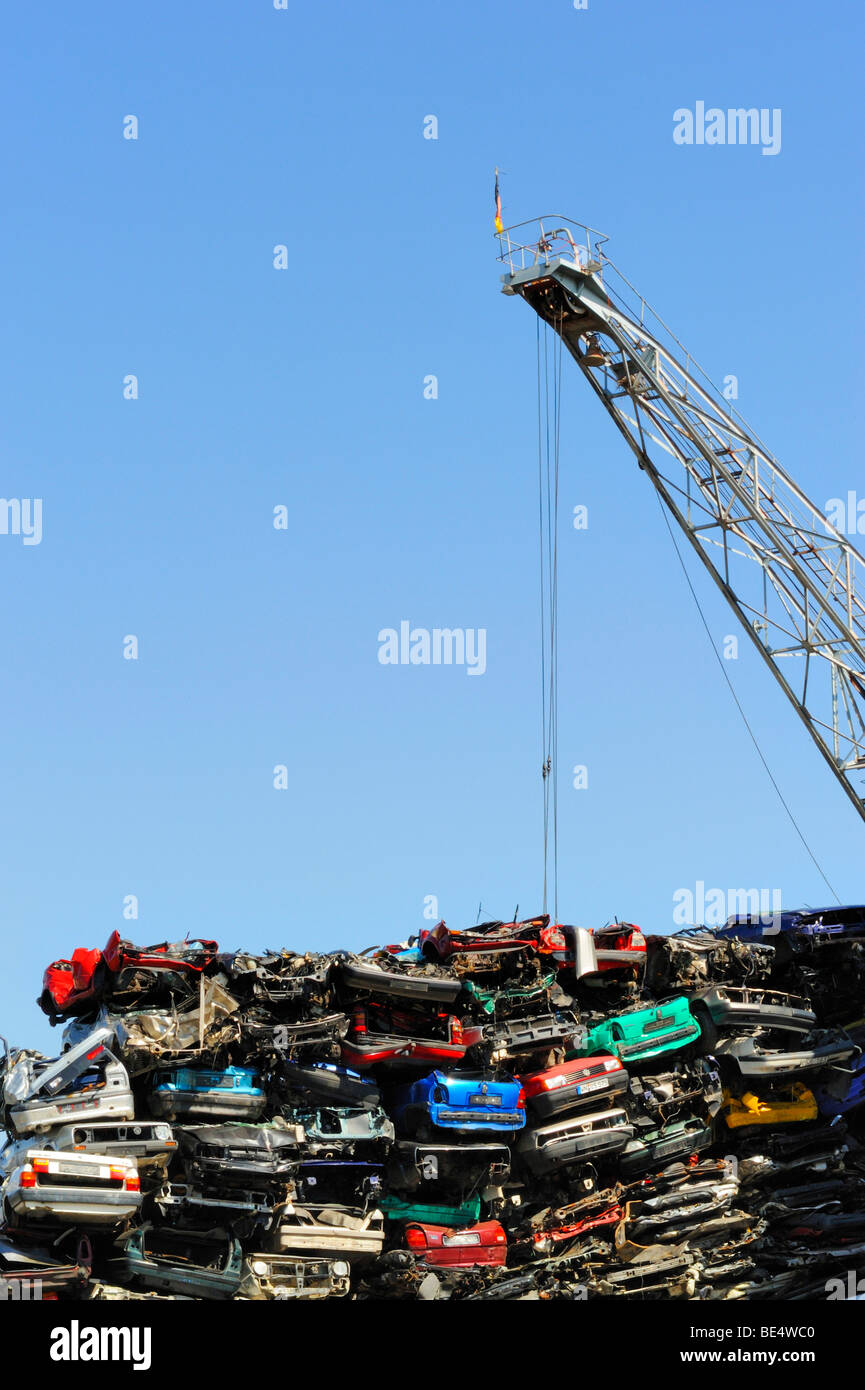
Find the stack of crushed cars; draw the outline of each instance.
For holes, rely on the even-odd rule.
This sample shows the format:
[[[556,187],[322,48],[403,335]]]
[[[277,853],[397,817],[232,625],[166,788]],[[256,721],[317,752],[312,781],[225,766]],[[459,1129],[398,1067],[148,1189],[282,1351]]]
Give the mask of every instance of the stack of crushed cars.
[[[593,1299],[805,1299],[865,1270],[865,1007],[865,907],[781,914],[769,925],[749,917],[649,938],[627,922],[594,931],[537,918],[451,930],[442,922],[406,942],[360,953],[223,953],[207,939],[140,948],[114,934],[103,951],[83,949],[47,967],[39,1005],[63,1031],[57,1059],[6,1045],[0,1100],[7,1141],[0,1154],[0,1292],[68,1299]]]

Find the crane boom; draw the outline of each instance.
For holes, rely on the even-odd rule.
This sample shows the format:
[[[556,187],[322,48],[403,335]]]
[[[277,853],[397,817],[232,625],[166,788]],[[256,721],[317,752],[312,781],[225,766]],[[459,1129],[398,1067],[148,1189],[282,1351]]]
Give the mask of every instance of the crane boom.
[[[795,483],[603,251],[604,235],[569,219],[545,217],[504,230],[500,237],[503,293],[522,297],[556,332],[630,446],[663,503],[713,577],[863,820],[865,815],[865,558]]]

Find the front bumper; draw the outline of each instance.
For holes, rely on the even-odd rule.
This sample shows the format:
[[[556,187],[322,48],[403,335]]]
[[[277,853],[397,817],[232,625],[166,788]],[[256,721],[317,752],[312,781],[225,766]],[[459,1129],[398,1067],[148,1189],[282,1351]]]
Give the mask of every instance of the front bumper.
[[[715,1046],[715,1056],[732,1059],[744,1078],[781,1077],[802,1074],[843,1063],[860,1050],[852,1041],[833,1041],[796,1051],[779,1051],[761,1048],[753,1038],[736,1038],[729,1040],[723,1040]]]
[[[624,1110],[618,1109],[581,1116],[556,1124],[528,1131],[521,1137],[516,1147],[522,1159],[533,1174],[540,1175],[554,1171],[558,1168],[591,1159],[620,1153],[634,1136],[634,1130]]]
[[[256,1301],[269,1300],[283,1301],[296,1299],[313,1300],[348,1295],[350,1283],[344,1262],[261,1253],[252,1253],[245,1259],[238,1297]]]
[[[661,1166],[704,1150],[712,1145],[714,1138],[712,1126],[701,1119],[693,1119],[631,1141],[620,1157],[619,1166],[623,1178],[639,1174],[657,1165]]]
[[[691,1003],[700,1003],[705,1007],[716,1026],[727,1029],[764,1028],[808,1033],[816,1025],[816,1017],[803,1000],[777,991],[717,986],[695,997]]]
[[[577,1078],[551,1091],[543,1091],[527,1098],[527,1104],[533,1115],[544,1118],[560,1115],[624,1093],[629,1088],[629,1077],[625,1069],[582,1079]]]

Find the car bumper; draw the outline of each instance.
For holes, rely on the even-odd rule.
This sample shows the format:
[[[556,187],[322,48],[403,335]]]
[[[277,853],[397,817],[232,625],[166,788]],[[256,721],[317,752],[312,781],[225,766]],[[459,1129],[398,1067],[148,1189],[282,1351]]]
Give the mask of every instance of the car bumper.
[[[588,1117],[579,1123],[548,1126],[527,1132],[519,1141],[517,1149],[523,1161],[534,1174],[541,1175],[584,1160],[620,1153],[634,1136],[634,1127],[626,1122],[610,1125],[604,1112],[598,1117]]]
[[[619,1168],[623,1177],[638,1174],[652,1167],[657,1163],[668,1163],[710,1147],[714,1138],[712,1127],[698,1120],[683,1131],[670,1135],[631,1141],[619,1159]]]
[[[441,1106],[432,1106],[429,1118],[435,1127],[445,1130],[452,1129],[464,1132],[493,1132],[513,1133],[525,1126],[525,1111],[492,1111],[485,1113],[479,1113],[475,1110],[448,1109]]]
[[[457,1248],[444,1250],[428,1250],[419,1255],[418,1263],[424,1267],[433,1268],[464,1268],[504,1266],[507,1260],[507,1248],[503,1245],[488,1247]]]
[[[76,1222],[87,1225],[115,1225],[136,1214],[141,1196],[122,1190],[112,1191],[87,1190],[80,1187],[64,1187],[57,1185],[50,1188],[15,1189],[6,1194],[6,1202],[17,1219],[42,1220],[52,1222]]]
[[[727,1046],[720,1044],[715,1048],[715,1056],[733,1059],[742,1077],[781,1077],[802,1074],[840,1063],[849,1058],[856,1049],[853,1045],[847,1046],[842,1044],[799,1051],[758,1053],[748,1050],[737,1050],[741,1045],[734,1041]]]
[[[380,995],[441,1003],[453,1003],[459,997],[462,987],[461,982],[443,978],[405,975],[393,973],[370,966],[347,963],[339,965],[339,975],[342,983],[351,989]]]
[[[169,1092],[151,1092],[149,1099],[149,1107],[152,1114],[165,1119],[195,1119],[226,1118],[256,1120],[263,1114],[266,1102],[264,1096],[252,1097],[241,1094],[221,1094],[181,1090]]]
[[[546,1118],[565,1114],[593,1104],[597,1101],[616,1096],[627,1091],[629,1084],[628,1074],[623,1070],[602,1077],[559,1087],[552,1091],[544,1091],[527,1098],[527,1106],[535,1117]],[[592,1087],[592,1081],[603,1081],[603,1086]]]
[[[158,1265],[152,1262],[129,1258],[121,1263],[122,1275],[150,1289],[174,1293],[187,1297],[210,1299],[231,1299],[237,1291],[240,1278],[239,1274],[226,1275],[219,1272],[193,1268],[179,1269],[166,1265]]]
[[[121,1095],[113,1097],[59,1097],[53,1100],[25,1102],[10,1108],[9,1115],[12,1126],[17,1135],[43,1132],[57,1126],[93,1120],[113,1119],[131,1122],[134,1118],[134,1100],[131,1093],[124,1091]]]
[[[256,1301],[269,1300],[291,1300],[295,1299],[314,1300],[331,1297],[340,1297],[348,1294],[350,1285],[348,1277],[334,1274],[333,1269],[334,1262],[314,1259],[294,1258],[288,1256],[251,1254],[246,1261],[239,1291],[240,1297]],[[269,1266],[268,1274],[256,1275],[252,1269],[252,1261],[262,1261]]]
[[[293,1253],[344,1258],[356,1263],[366,1258],[373,1258],[381,1252],[384,1240],[384,1230],[354,1231],[339,1227],[330,1227],[322,1225],[301,1225],[282,1222],[274,1234],[273,1245],[278,1253]]]

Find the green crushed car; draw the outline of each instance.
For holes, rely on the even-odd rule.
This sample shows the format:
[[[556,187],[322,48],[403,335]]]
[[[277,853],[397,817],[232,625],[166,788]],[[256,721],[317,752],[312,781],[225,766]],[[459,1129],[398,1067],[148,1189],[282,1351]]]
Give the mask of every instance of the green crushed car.
[[[406,1201],[388,1193],[380,1201],[379,1206],[389,1220],[408,1221],[458,1228],[476,1223],[480,1216],[481,1204],[478,1196],[464,1201],[458,1206],[439,1205]]]
[[[588,1031],[581,1045],[565,1055],[567,1059],[610,1052],[625,1065],[640,1063],[697,1043],[701,1037],[700,1025],[691,1012],[687,998],[679,996],[654,1007],[625,1013],[606,1020]]]
[[[492,1015],[498,1011],[507,1012],[514,1007],[543,997],[554,984],[556,979],[555,970],[541,975],[538,979],[526,984],[515,983],[497,987],[484,987],[471,980],[463,980],[463,990],[475,1000],[485,1013]]]

